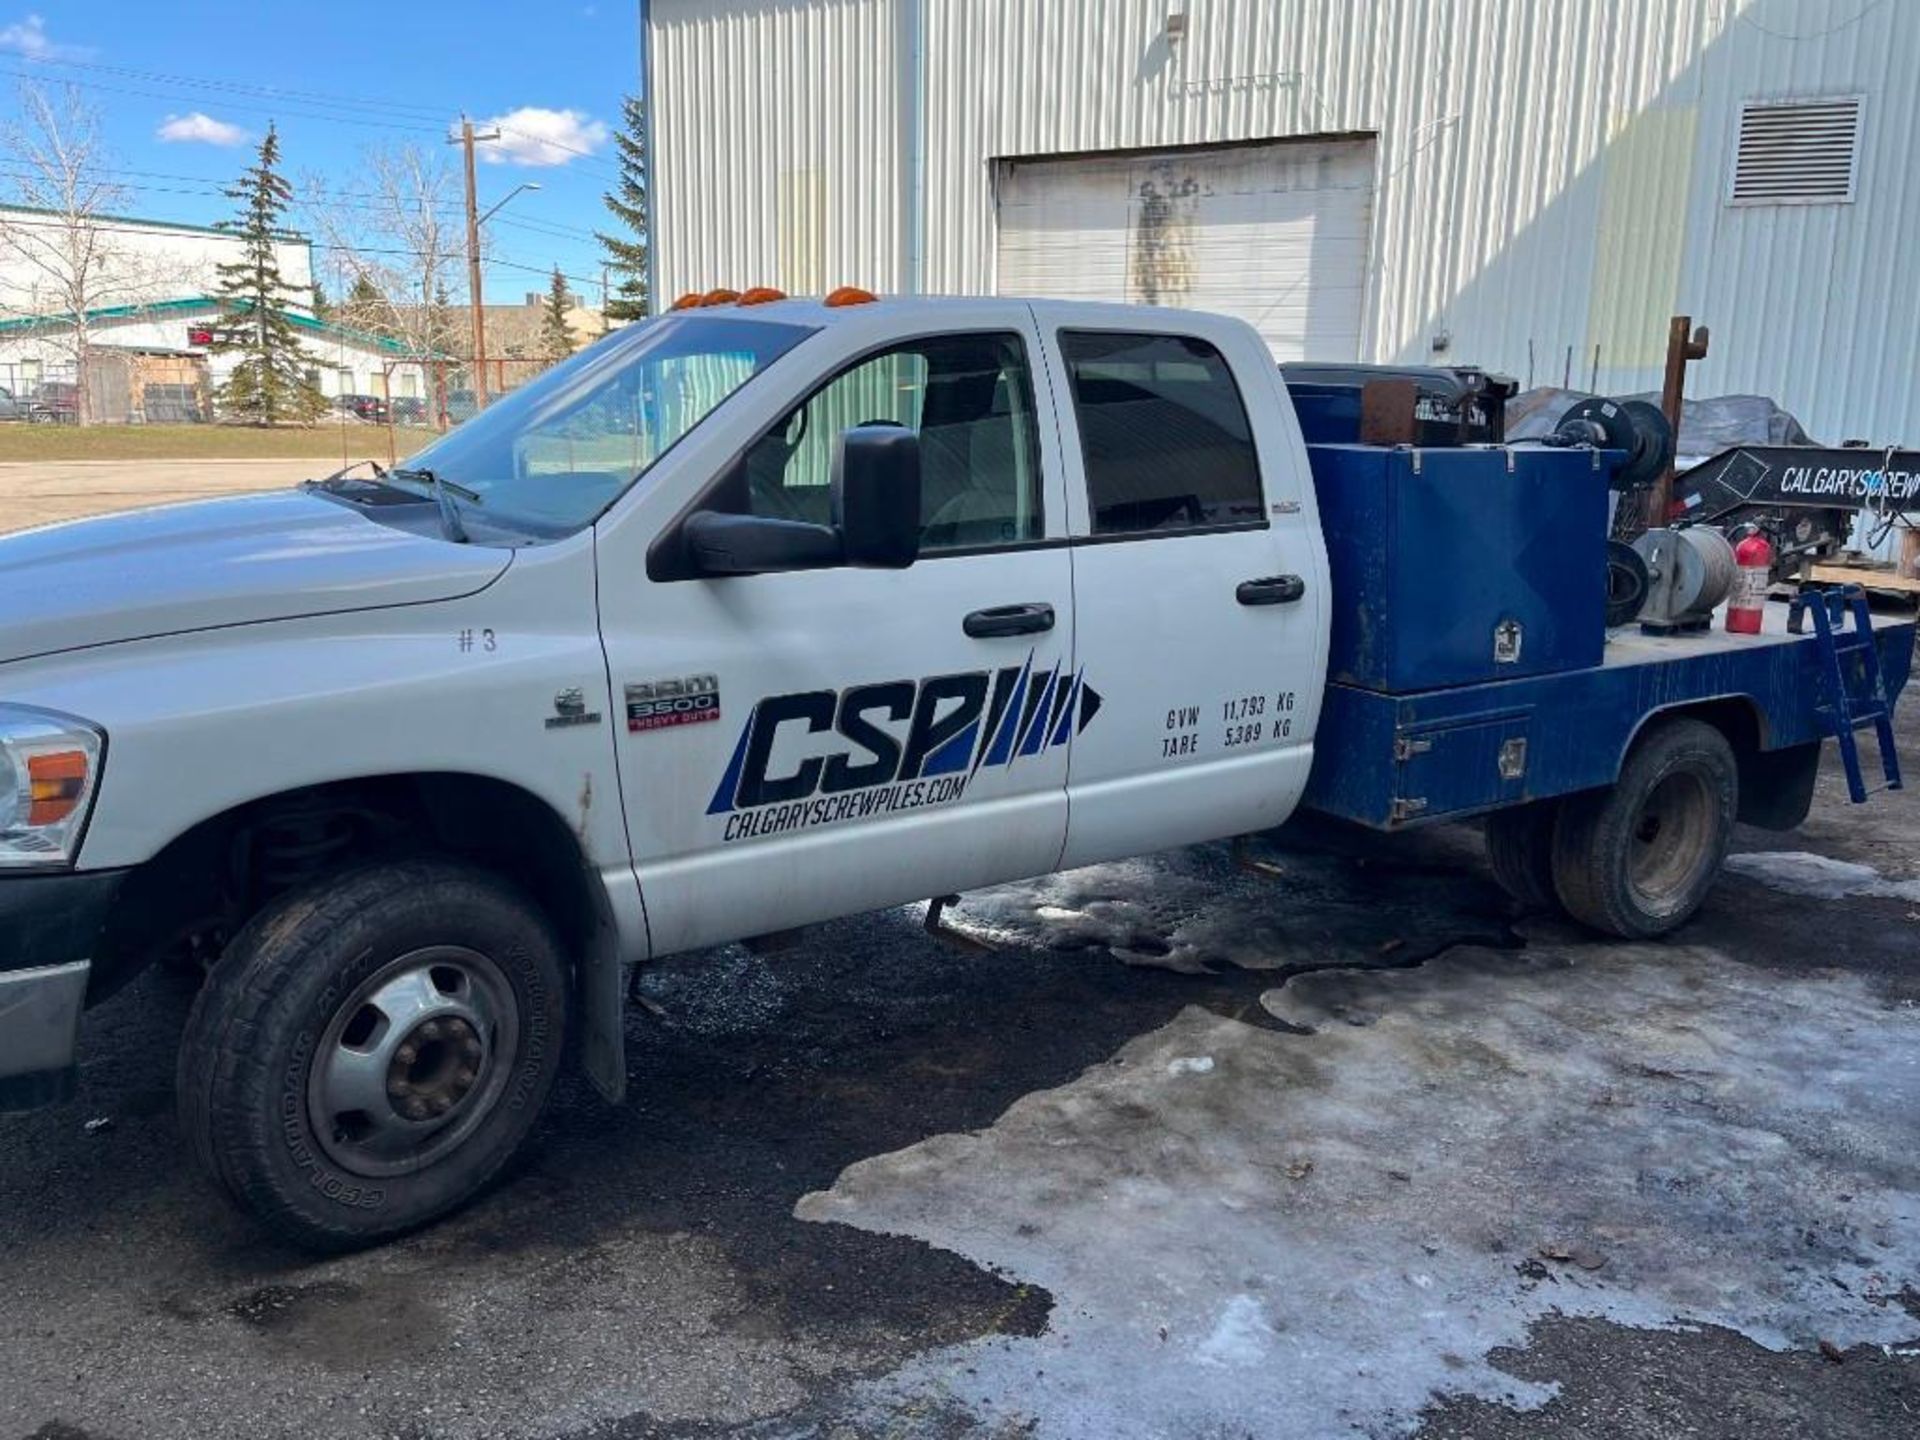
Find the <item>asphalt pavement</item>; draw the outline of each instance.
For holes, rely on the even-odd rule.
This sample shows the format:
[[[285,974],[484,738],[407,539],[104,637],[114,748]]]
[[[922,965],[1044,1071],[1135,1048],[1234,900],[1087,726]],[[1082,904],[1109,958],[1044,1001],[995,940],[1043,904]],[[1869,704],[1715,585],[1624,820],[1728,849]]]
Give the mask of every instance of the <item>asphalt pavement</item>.
[[[191,996],[176,978],[152,974],[88,1018],[83,1091],[72,1104],[0,1122],[0,1440],[306,1436],[480,1437],[1319,1437],[1894,1437],[1920,1434],[1920,945],[1920,799],[1911,791],[1853,809],[1828,773],[1810,826],[1791,836],[1742,832],[1743,857],[1696,922],[1666,944],[1622,946],[1513,909],[1488,878],[1471,829],[1437,829],[1390,842],[1333,829],[1284,830],[1246,849],[1205,846],[966,897],[952,917],[968,944],[928,936],[917,906],[827,925],[777,956],[728,947],[651,966],[629,1020],[631,1099],[610,1109],[577,1080],[562,1089],[526,1162],[491,1194],[432,1231],[367,1254],[317,1263],[267,1242],[193,1173],[172,1124],[173,1046]],[[1901,725],[1908,757],[1920,757],[1913,706]]]

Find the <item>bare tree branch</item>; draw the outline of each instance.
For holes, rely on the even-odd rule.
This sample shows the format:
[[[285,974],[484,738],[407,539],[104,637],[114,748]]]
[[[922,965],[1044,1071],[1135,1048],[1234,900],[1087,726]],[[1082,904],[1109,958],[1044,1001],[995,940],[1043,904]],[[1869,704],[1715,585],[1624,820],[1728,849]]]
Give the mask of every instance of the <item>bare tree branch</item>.
[[[92,353],[88,312],[116,305],[143,305],[160,298],[167,279],[164,264],[109,229],[108,217],[125,202],[125,191],[110,180],[110,157],[101,138],[98,115],[74,85],[49,91],[34,83],[23,83],[19,90],[19,117],[0,127],[0,147],[14,158],[19,172],[11,182],[11,202],[41,214],[0,213],[0,312],[55,319],[45,338],[72,357],[77,385],[78,420],[85,424],[92,419],[88,378]]]
[[[355,205],[329,204],[330,189],[322,179],[310,178],[305,185],[305,212],[341,262],[346,276],[338,316],[342,324],[388,336],[421,358],[451,351],[456,335],[446,298],[463,252],[464,236],[457,176],[443,153],[411,144],[367,146],[354,179],[361,193]]]

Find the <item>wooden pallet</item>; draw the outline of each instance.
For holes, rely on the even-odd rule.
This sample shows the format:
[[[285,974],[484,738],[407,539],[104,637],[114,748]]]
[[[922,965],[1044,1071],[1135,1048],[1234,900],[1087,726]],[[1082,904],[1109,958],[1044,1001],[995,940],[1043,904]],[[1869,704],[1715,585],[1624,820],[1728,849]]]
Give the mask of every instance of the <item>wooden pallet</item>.
[[[1857,584],[1870,591],[1879,591],[1920,597],[1920,578],[1902,574],[1891,564],[1878,565],[1862,564],[1853,565],[1815,564],[1811,570],[1810,579],[1815,582],[1836,584],[1841,583]]]

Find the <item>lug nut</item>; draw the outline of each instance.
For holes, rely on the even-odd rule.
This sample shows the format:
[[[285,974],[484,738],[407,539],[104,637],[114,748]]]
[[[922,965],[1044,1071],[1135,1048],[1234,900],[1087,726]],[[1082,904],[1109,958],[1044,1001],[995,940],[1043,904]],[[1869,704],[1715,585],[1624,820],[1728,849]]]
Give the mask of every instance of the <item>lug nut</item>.
[[[410,1065],[417,1059],[418,1049],[411,1041],[400,1046],[396,1051],[395,1058],[401,1065]]]

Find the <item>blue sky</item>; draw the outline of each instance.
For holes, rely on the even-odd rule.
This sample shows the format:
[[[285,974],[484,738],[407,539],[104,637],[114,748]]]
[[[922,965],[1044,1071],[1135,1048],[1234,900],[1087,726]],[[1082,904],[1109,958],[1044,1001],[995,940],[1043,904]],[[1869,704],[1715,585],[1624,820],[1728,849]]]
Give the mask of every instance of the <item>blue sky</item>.
[[[0,0],[0,119],[17,113],[14,93],[23,81],[74,82],[100,116],[114,180],[126,188],[119,208],[142,216],[207,224],[227,217],[234,207],[216,191],[246,165],[269,120],[277,124],[289,177],[318,176],[346,195],[366,194],[365,147],[412,142],[457,163],[459,152],[440,138],[462,112],[503,125],[502,141],[483,149],[478,184],[482,209],[528,180],[542,188],[516,196],[489,227],[493,256],[484,287],[490,302],[510,302],[543,285],[556,262],[597,302],[601,257],[588,232],[606,222],[600,196],[615,182],[610,130],[618,122],[620,99],[640,86],[635,1],[552,0],[548,3],[332,0],[326,5],[200,3],[157,5],[145,0],[10,6]],[[327,284],[340,262],[317,249],[315,264]],[[464,267],[456,274],[455,299],[465,298]],[[0,156],[0,193],[11,168]],[[334,212],[351,220],[352,202]]]

